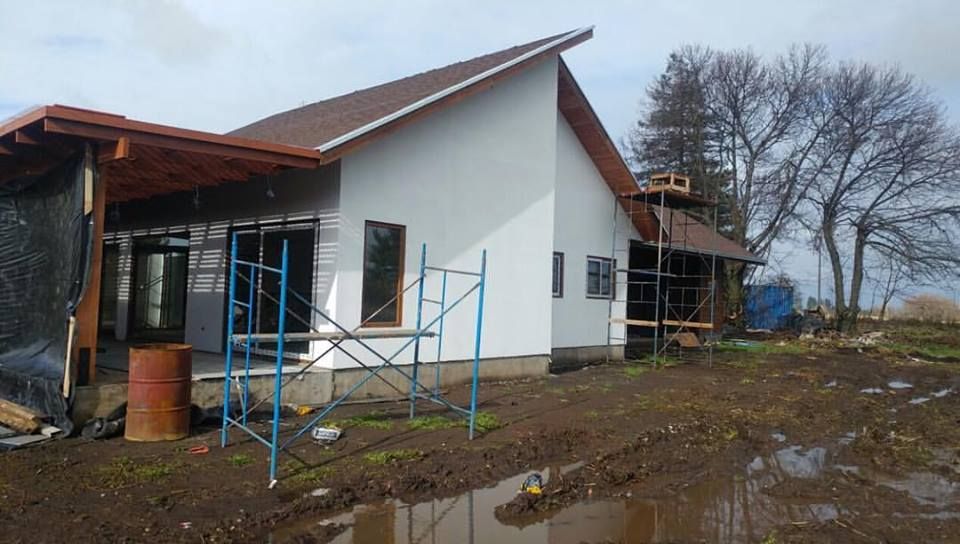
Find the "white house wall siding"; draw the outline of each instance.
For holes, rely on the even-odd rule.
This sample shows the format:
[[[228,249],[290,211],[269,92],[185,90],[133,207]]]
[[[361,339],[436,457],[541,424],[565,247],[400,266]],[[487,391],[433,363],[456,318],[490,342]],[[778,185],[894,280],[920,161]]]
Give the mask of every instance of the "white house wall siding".
[[[627,254],[621,250],[614,255],[613,241],[614,225],[614,213],[617,213],[616,246],[619,250],[628,247],[630,237],[640,239],[638,234],[622,208],[616,204],[614,194],[603,179],[562,114],[557,111],[557,181],[555,195],[554,251],[564,253],[563,296],[552,299],[552,348],[560,348],[608,345],[607,331],[609,300],[586,297],[587,256],[614,258],[624,262]],[[612,317],[625,318],[625,303],[614,301]],[[613,324],[611,334],[615,338],[624,338],[624,325]],[[624,300],[624,285],[615,285],[615,297]],[[628,263],[619,262],[615,265],[626,269]],[[614,341],[616,345],[624,341]]]
[[[428,244],[427,264],[465,270],[479,270],[481,249],[488,250],[487,272],[488,276],[481,357],[488,358],[550,354],[551,344],[551,309],[550,282],[554,227],[554,187],[556,178],[557,64],[556,56],[452,106],[410,124],[342,159],[339,245],[336,314],[350,328],[360,323],[364,223],[372,220],[406,226],[405,285],[417,278],[421,242]],[[441,360],[459,360],[473,358],[476,298],[474,294],[447,316]],[[403,302],[403,327],[414,327],[416,315],[416,291],[410,291]],[[473,279],[450,276],[447,299],[455,299]],[[422,361],[436,360],[436,339],[424,340]],[[439,274],[433,274],[426,285],[426,296],[440,298]],[[404,340],[373,340],[377,349],[390,353],[400,346]],[[357,365],[339,353],[333,360],[337,368]],[[425,305],[425,322],[437,315],[437,307]],[[409,363],[413,352],[408,350],[399,360]],[[368,363],[378,362],[371,356],[362,357]]]

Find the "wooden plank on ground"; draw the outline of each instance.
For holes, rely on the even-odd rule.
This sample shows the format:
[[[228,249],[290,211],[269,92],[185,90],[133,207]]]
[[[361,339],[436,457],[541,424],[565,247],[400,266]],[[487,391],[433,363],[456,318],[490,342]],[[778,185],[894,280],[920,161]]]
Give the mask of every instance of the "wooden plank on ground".
[[[700,347],[701,345],[698,338],[695,333],[687,332],[683,332],[676,335],[677,341],[681,347],[689,348]]]
[[[38,430],[43,424],[41,415],[30,409],[4,399],[0,399],[0,424],[22,433],[31,434]]]

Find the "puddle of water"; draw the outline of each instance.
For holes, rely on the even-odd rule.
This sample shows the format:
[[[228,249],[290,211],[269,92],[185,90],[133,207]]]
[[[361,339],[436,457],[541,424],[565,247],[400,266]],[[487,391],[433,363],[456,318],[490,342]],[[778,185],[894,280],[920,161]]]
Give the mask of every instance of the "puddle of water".
[[[872,471],[864,470],[857,466],[835,465],[834,468],[848,474],[853,474],[883,486],[896,490],[905,492],[916,502],[921,505],[944,509],[960,499],[960,483],[955,483],[944,477],[937,474],[926,472],[918,472],[910,473],[903,477],[896,477]]]
[[[860,390],[861,393],[870,394],[881,394],[885,391],[881,388],[872,387],[874,388],[865,388]]]
[[[911,399],[908,403],[916,405],[925,403],[935,398],[942,398],[948,395],[953,392],[953,388],[946,388],[931,393],[929,396],[922,396]]]
[[[691,541],[729,542],[752,542],[764,537],[773,526],[794,521],[829,520],[839,516],[834,504],[771,497],[762,490],[788,477],[813,478],[824,468],[826,450],[822,448],[803,449],[793,445],[767,457],[758,457],[737,477],[702,482],[666,499],[589,500],[571,506],[522,528],[502,524],[494,517],[494,509],[512,499],[529,472],[502,481],[493,487],[475,490],[453,498],[410,504],[397,500],[355,507],[352,511],[320,521],[314,520],[289,527],[279,527],[271,537],[271,542],[283,542],[309,533],[321,523],[341,523],[350,527],[332,541],[339,544],[368,544],[386,542],[397,544],[464,542],[572,544],[581,542],[612,541],[625,543]],[[544,476],[548,479],[556,471],[545,471]]]
[[[893,380],[887,383],[889,388],[896,390],[913,388],[913,385],[907,382],[899,380]]]
[[[824,385],[825,388],[832,388],[837,386],[838,384],[837,380],[835,379],[834,379]]]

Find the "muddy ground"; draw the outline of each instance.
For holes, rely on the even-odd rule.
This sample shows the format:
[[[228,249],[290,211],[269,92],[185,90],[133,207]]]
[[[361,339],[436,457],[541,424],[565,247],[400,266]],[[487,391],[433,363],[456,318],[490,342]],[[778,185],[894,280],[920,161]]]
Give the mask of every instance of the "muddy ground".
[[[499,542],[960,542],[960,332],[951,328],[890,329],[878,345],[773,338],[756,345],[728,345],[716,353],[712,364],[671,359],[660,369],[641,362],[601,365],[541,379],[481,386],[483,420],[491,429],[474,441],[441,411],[425,405],[415,426],[408,424],[406,403],[352,405],[336,412],[345,435],[329,448],[302,439],[281,461],[280,481],[274,489],[267,489],[268,450],[234,430],[230,447],[220,449],[218,427],[197,428],[189,439],[173,443],[135,444],[119,438],[102,441],[69,439],[0,455],[0,542]],[[531,472],[543,473],[546,485],[541,495],[517,495],[518,484]],[[464,404],[469,390],[456,387],[448,396]],[[285,420],[287,434],[308,417]],[[196,455],[187,450],[196,445],[209,445],[209,453]]]

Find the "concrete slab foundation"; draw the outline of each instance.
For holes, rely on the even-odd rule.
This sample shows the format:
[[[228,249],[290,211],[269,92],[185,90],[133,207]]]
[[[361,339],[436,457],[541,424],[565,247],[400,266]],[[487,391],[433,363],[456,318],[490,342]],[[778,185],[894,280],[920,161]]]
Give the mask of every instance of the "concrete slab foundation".
[[[556,348],[551,351],[550,372],[560,371],[582,367],[593,363],[609,361],[624,361],[625,345],[602,345],[600,346],[589,346],[562,348]]]

